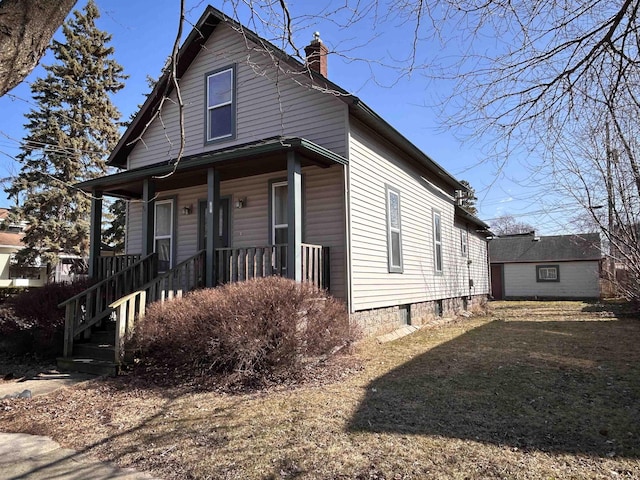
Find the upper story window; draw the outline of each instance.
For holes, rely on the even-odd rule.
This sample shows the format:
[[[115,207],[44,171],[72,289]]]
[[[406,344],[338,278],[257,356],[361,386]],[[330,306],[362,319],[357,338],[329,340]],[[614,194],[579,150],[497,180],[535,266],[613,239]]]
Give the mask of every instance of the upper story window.
[[[206,142],[214,142],[235,137],[235,112],[236,108],[235,89],[235,66],[231,66],[220,70],[207,74],[206,79]]]
[[[386,190],[387,202],[387,232],[388,254],[388,271],[391,273],[403,273],[401,222],[400,193],[391,187],[387,186]]]

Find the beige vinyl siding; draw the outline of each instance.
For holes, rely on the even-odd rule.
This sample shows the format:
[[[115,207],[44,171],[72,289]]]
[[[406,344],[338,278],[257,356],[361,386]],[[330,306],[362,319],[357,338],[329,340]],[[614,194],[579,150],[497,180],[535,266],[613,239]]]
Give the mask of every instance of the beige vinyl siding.
[[[474,284],[470,291],[471,295],[489,295],[489,270],[487,253],[488,247],[487,240],[481,235],[475,232],[473,226],[469,226],[469,260],[471,260],[469,267],[470,276],[473,280]]]
[[[142,221],[143,205],[141,200],[129,200],[127,207],[126,227],[125,240],[125,252],[128,254],[142,254]]]
[[[305,213],[303,217],[304,230],[303,238],[304,242],[331,247],[331,291],[336,297],[345,298],[345,289],[344,204],[343,171],[341,166],[336,165],[330,168],[308,167],[303,168],[304,196]],[[269,245],[268,203],[269,199],[269,180],[286,179],[288,172],[282,171],[269,174],[259,175],[222,182],[220,188],[222,196],[231,196],[230,215],[231,245],[236,248]],[[198,237],[198,202],[207,198],[206,184],[196,187],[159,192],[158,199],[175,197],[177,212],[176,254],[177,262],[185,260],[197,251]],[[141,232],[142,210],[140,202],[132,202],[129,209],[127,243],[127,253],[139,253],[142,245]],[[235,201],[240,198],[246,198],[246,207],[241,209],[234,208]],[[182,215],[182,208],[186,205],[192,206],[192,214]]]
[[[459,257],[459,230],[454,227],[454,204],[452,198],[430,185],[404,163],[399,154],[383,145],[364,127],[354,121],[350,136],[350,176],[351,258],[353,310],[376,308],[458,296],[466,293],[463,264]],[[385,184],[400,191],[401,201],[401,227],[403,262],[403,273],[388,273]],[[434,270],[433,215],[434,211],[440,211],[442,226],[443,273],[438,275]]]
[[[599,261],[577,261],[575,262],[514,263],[504,264],[504,291],[505,297],[530,297],[537,296],[542,297],[595,298],[599,297]],[[536,282],[536,268],[540,265],[558,265],[560,282]]]
[[[346,105],[329,93],[322,93],[300,83],[308,83],[303,75],[278,71],[270,58],[257,48],[249,53],[246,49],[246,43],[241,34],[223,24],[218,26],[181,80],[181,94],[183,99],[186,139],[184,155],[192,155],[280,135],[304,137],[341,155],[346,155]],[[236,138],[205,145],[205,75],[210,72],[236,63],[236,109]],[[179,147],[178,109],[174,102],[165,102],[161,117],[154,121],[129,156],[128,167],[135,168],[171,159],[176,157]]]
[[[346,261],[345,228],[344,167],[336,165],[327,169],[312,167],[303,169],[305,195],[304,230],[303,241],[309,243],[330,247],[330,290],[333,295],[342,299],[346,299]]]

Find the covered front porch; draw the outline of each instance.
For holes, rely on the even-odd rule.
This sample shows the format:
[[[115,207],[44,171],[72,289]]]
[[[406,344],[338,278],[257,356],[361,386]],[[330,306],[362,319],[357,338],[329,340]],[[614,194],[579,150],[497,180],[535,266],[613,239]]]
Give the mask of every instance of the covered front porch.
[[[178,163],[146,166],[85,182],[79,186],[92,195],[89,273],[97,281],[88,290],[64,302],[65,318],[64,356],[57,360],[62,368],[89,370],[106,365],[107,372],[117,370],[124,360],[124,342],[149,303],[178,297],[193,289],[272,275],[284,276],[300,282],[310,282],[344,298],[345,233],[344,158],[308,141],[298,138],[277,138],[181,159]],[[100,256],[103,199],[106,195],[128,199],[126,253],[118,256]],[[104,339],[105,329],[112,340]]]
[[[127,198],[131,201],[127,215],[127,254],[144,258],[156,252],[158,273],[165,272],[199,252],[204,252],[204,284],[209,287],[224,283],[271,275],[281,275],[300,281],[309,281],[321,288],[330,288],[331,241],[335,246],[336,232],[326,234],[326,227],[314,227],[314,219],[334,216],[342,229],[344,201],[332,211],[322,212],[322,198],[304,196],[305,183],[311,184],[311,191],[320,191],[303,177],[314,178],[316,173],[331,169],[331,189],[338,193],[343,191],[343,172],[341,166],[347,163],[345,159],[317,145],[300,138],[276,138],[182,159],[176,164],[152,165],[85,182],[80,187],[92,194],[92,212],[89,267],[91,276],[100,279],[115,272],[118,259],[111,260],[101,257],[99,249],[101,232],[103,196]],[[309,172],[310,167],[315,175],[303,174],[303,169]]]

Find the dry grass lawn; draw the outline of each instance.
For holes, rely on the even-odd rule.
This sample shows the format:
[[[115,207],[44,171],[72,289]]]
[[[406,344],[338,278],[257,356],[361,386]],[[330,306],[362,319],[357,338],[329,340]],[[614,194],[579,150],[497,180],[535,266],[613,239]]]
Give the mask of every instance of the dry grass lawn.
[[[234,395],[183,388],[159,388],[132,377],[102,380],[33,400],[13,400],[0,406],[0,430],[48,435],[67,446],[169,479],[304,478],[341,479],[583,479],[640,478],[640,320],[616,315],[608,307],[578,302],[497,302],[491,316],[457,320],[436,328],[425,328],[410,336],[384,345],[368,342],[359,349],[360,368],[345,368],[343,375],[301,386]]]

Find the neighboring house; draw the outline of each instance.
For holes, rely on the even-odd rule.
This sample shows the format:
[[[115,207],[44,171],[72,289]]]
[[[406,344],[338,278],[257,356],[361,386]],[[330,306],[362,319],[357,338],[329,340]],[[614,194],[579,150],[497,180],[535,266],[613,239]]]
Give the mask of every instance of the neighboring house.
[[[572,235],[546,236],[536,236],[534,232],[522,234],[508,235],[494,238],[489,244],[489,252],[491,267],[491,282],[493,299],[526,298],[598,298],[600,294],[600,267],[602,258],[600,236],[596,233]]]
[[[184,106],[185,145],[183,157],[176,163],[180,142],[176,91],[162,77],[110,156],[109,164],[124,171],[79,184],[93,196],[92,225],[101,224],[101,195],[128,198],[126,252],[135,263],[156,252],[159,271],[185,271],[172,278],[197,278],[202,271],[206,286],[274,273],[317,284],[345,302],[353,318],[368,332],[381,332],[408,323],[416,324],[487,298],[489,292],[487,240],[488,226],[455,204],[465,188],[460,182],[411,143],[361,101],[327,79],[326,48],[317,36],[306,49],[308,68],[215,9],[208,7],[182,46],[177,69]],[[95,228],[91,237],[91,272],[118,271],[99,257],[99,229]],[[167,89],[172,100],[163,104],[161,119],[153,115]],[[154,285],[146,299],[156,298],[160,289]]]
[[[20,249],[24,248],[23,240],[23,226],[17,225],[10,225],[0,232],[0,288],[11,288],[32,287],[41,286],[45,284],[47,280],[47,266],[18,267],[14,261],[15,255]],[[6,221],[9,211],[8,209],[0,208],[0,224]]]

